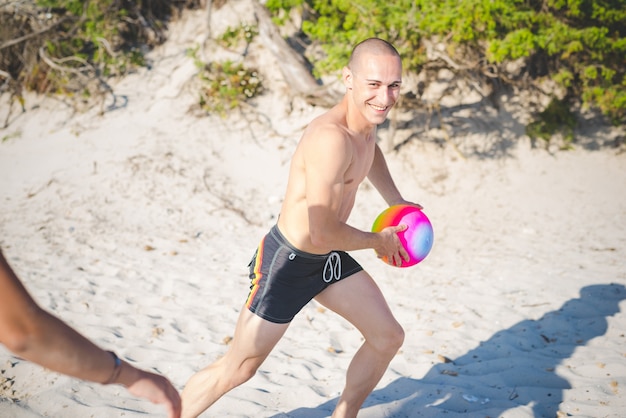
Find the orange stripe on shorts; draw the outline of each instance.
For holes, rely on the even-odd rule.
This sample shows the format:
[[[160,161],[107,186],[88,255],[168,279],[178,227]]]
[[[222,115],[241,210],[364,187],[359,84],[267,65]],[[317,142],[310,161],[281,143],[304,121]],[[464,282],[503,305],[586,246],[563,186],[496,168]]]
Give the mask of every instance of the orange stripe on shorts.
[[[259,289],[259,283],[262,277],[261,269],[263,258],[263,253],[265,237],[261,241],[258,248],[254,266],[253,271],[254,275],[254,279],[252,280],[252,284],[250,292],[248,298],[246,302],[246,307],[249,308],[257,293]]]

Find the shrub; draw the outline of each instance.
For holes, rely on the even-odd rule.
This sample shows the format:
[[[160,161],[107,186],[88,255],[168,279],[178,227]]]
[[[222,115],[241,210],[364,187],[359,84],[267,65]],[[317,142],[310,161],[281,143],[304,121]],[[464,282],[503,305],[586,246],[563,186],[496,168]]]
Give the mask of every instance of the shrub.
[[[146,64],[144,52],[165,40],[165,24],[176,11],[184,7],[193,7],[199,2],[190,0],[173,2],[164,0],[138,1],[116,0],[89,1],[73,0],[37,0],[14,2],[0,7],[0,20],[2,39],[9,40],[2,45],[0,64],[0,73],[6,80],[3,88],[18,96],[23,87],[41,93],[59,93],[79,97],[87,97],[110,90],[106,84],[106,78],[125,74],[135,68]]]
[[[549,145],[551,139],[555,134],[560,133],[563,139],[561,149],[569,149],[574,139],[574,129],[576,125],[576,118],[570,109],[568,103],[562,100],[553,99],[543,111],[538,116],[536,121],[529,123],[526,127],[526,133],[532,140],[541,139],[545,141],[546,145]]]
[[[218,113],[224,117],[228,111],[240,106],[244,102],[260,94],[263,90],[262,80],[257,70],[245,67],[243,63],[236,63],[230,60],[222,62],[214,62],[204,63],[197,58],[197,48],[188,52],[194,60],[196,67],[200,70],[198,76],[200,81],[199,98],[199,104],[205,111]]]
[[[580,99],[584,105],[598,107],[615,122],[626,121],[626,13],[623,0],[547,0],[541,1],[529,0],[400,0],[393,2],[377,0],[267,0],[267,7],[278,17],[284,17],[292,8],[300,8],[305,18],[301,29],[311,41],[320,45],[325,54],[322,60],[314,60],[315,70],[319,75],[333,72],[346,62],[350,46],[370,36],[378,36],[392,42],[403,56],[406,71],[419,72],[428,59],[423,40],[438,39],[445,42],[449,60],[445,64],[456,63],[454,70],[484,74],[519,84],[541,77],[549,77],[568,90],[568,99]],[[526,71],[516,80],[509,80],[502,69],[505,62],[521,58],[526,61]]]

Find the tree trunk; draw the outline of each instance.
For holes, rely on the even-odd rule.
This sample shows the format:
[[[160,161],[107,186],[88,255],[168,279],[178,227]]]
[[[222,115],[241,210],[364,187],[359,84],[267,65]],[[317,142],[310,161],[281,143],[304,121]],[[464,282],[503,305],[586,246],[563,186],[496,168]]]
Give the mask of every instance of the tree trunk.
[[[294,92],[320,105],[330,105],[327,99],[323,99],[325,89],[317,82],[308,69],[304,58],[293,50],[280,34],[267,9],[257,1],[253,1],[254,9],[254,13],[258,23],[259,36],[263,43],[274,56],[280,64],[280,70],[284,77],[285,81]]]

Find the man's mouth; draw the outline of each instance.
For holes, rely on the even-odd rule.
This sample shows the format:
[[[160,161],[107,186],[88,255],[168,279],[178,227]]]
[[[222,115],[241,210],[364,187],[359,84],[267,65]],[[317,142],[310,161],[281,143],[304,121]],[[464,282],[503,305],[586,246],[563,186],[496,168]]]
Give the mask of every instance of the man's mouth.
[[[386,110],[389,107],[385,106],[379,106],[372,104],[369,105],[375,110],[381,112]]]

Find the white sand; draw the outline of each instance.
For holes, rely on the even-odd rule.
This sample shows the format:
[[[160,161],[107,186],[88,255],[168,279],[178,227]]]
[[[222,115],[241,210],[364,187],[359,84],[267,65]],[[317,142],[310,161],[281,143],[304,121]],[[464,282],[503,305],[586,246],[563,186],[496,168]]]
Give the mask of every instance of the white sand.
[[[128,102],[116,110],[73,115],[58,101],[27,101],[28,110],[0,134],[0,247],[38,302],[101,346],[112,349],[134,364],[166,374],[180,390],[191,374],[223,354],[248,290],[247,265],[260,238],[275,220],[285,184],[289,158],[303,126],[322,110],[298,105],[289,115],[279,99],[268,94],[261,105],[270,119],[195,117],[188,110],[195,100],[186,83],[196,70],[184,50],[203,38],[197,12],[172,27],[180,34],[153,53],[154,69],[130,76],[113,86]],[[453,149],[415,140],[386,158],[405,197],[422,203],[435,228],[435,245],[427,259],[415,267],[400,270],[381,263],[370,250],[353,253],[378,282],[408,337],[359,417],[552,417],[557,416],[626,417],[626,154],[606,146],[594,151],[579,145],[572,151],[552,153],[531,149],[526,139],[513,136],[509,157],[461,159]],[[312,303],[305,308],[254,379],[221,399],[205,416],[319,418],[329,416],[341,390],[347,365],[362,339],[344,320]],[[161,408],[131,397],[121,387],[104,387],[66,378],[16,358],[2,347],[0,351],[0,417],[118,417],[163,416]],[[385,205],[370,185],[364,184],[350,222],[366,230]],[[484,143],[498,135],[512,135],[503,120],[512,120],[505,111],[486,122],[476,119],[461,144]],[[578,139],[583,143],[603,142],[615,135],[601,126],[589,126]]]

